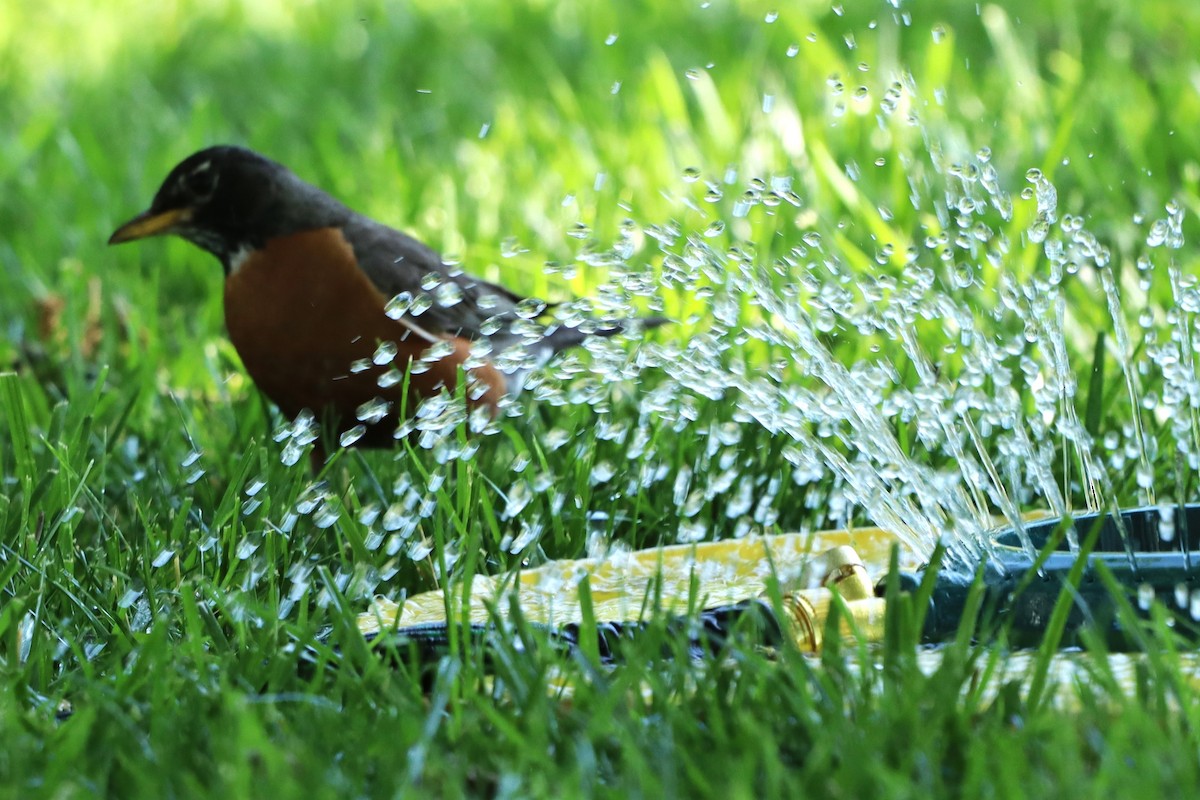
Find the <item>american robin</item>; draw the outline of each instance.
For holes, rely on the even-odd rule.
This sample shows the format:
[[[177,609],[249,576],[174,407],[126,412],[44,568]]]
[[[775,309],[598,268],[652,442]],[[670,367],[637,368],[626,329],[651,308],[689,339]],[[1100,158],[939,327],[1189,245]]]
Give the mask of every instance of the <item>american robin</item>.
[[[367,425],[356,445],[391,446],[398,421],[427,396],[456,389],[461,374],[467,374],[466,402],[495,414],[501,398],[519,388],[520,369],[505,374],[486,353],[517,353],[513,362],[526,368],[584,340],[590,333],[562,325],[528,323],[540,306],[507,289],[472,276],[444,262],[437,252],[406,234],[353,211],[280,164],[242,147],[215,146],[193,154],[170,171],[148,210],[118,228],[108,241],[111,245],[161,234],[176,234],[218,257],[225,271],[224,312],[230,337],[254,383],[291,419],[307,408],[337,434]],[[608,335],[624,328],[619,324],[590,332]],[[662,319],[643,319],[640,324],[655,327]]]

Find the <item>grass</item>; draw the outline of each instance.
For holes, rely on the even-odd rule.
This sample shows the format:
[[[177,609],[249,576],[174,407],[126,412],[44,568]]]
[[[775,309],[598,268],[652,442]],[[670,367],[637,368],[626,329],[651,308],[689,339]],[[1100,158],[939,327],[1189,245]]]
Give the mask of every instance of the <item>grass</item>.
[[[0,9],[0,78],[11,122],[0,142],[0,592],[0,792],[17,796],[437,796],[1118,795],[1198,786],[1197,702],[1187,657],[1163,629],[1130,683],[1102,656],[1082,660],[1092,679],[1055,705],[1023,682],[988,683],[1009,657],[1003,649],[950,645],[932,671],[902,629],[881,650],[833,649],[817,659],[736,648],[717,663],[659,658],[683,645],[662,629],[630,645],[618,669],[506,641],[489,658],[467,643],[425,675],[388,665],[362,643],[352,621],[374,592],[396,597],[471,575],[584,554],[597,539],[638,547],[773,529],[811,529],[874,517],[855,485],[882,465],[837,401],[827,427],[788,415],[834,390],[837,375],[801,346],[806,318],[818,322],[816,340],[872,404],[871,364],[893,371],[879,393],[900,401],[921,387],[925,361],[948,392],[1014,393],[1051,483],[1077,508],[1088,501],[1084,451],[1094,453],[1105,503],[1191,498],[1196,413],[1173,394],[1190,375],[1193,250],[1147,242],[1168,201],[1179,204],[1189,240],[1200,203],[1200,102],[1193,88],[1200,14],[1181,4],[1054,1],[946,9],[931,1],[892,5],[423,2],[408,4],[109,4],[89,11],[61,2]],[[548,376],[543,396],[487,436],[388,454],[344,453],[320,478],[280,462],[276,415],[247,382],[223,333],[216,262],[179,241],[110,250],[103,243],[116,225],[146,205],[166,170],[191,151],[218,141],[248,143],[368,213],[411,230],[480,274],[553,300],[598,296],[677,319],[630,363],[631,343],[571,359]],[[991,459],[1012,504],[1046,506],[1047,485],[1006,451],[1011,432],[981,410],[967,429],[932,435],[915,412],[888,421],[901,455],[927,476]],[[888,298],[916,290],[908,248],[958,314],[952,325],[925,296],[910,319],[856,327],[877,305],[832,289],[894,279]],[[1036,239],[1037,201],[1019,196],[1035,166],[1058,190],[1052,235],[1067,247],[1059,264]],[[1033,325],[1037,338],[997,369],[978,375],[979,343],[1018,341]],[[765,293],[802,300],[770,312],[738,271],[743,262]],[[961,508],[992,513],[1007,499],[992,487]],[[1069,418],[1076,409],[1095,441],[1039,420]],[[1181,380],[1164,354],[1176,334],[1187,371]],[[305,647],[337,667],[297,670]],[[1123,299],[1115,321],[1103,292],[1107,275]],[[988,229],[960,243],[959,216]],[[1108,249],[1105,266],[1071,219]],[[1071,376],[1051,352],[1057,324]],[[574,693],[566,700],[545,687],[564,676]],[[995,192],[969,176],[994,166]],[[964,196],[985,201],[968,215],[954,210]],[[761,398],[737,389],[766,377]]]

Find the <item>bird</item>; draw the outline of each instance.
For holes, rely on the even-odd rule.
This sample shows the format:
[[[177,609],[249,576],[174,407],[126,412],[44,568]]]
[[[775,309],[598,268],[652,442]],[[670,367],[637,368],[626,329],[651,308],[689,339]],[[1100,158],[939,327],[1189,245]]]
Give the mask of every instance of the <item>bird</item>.
[[[289,420],[311,411],[327,434],[356,436],[355,447],[395,446],[398,426],[425,398],[462,389],[468,406],[495,418],[505,397],[516,393],[527,370],[593,335],[608,335],[638,327],[656,327],[666,320],[654,317],[575,327],[536,320],[550,306],[464,272],[417,239],[355,211],[283,165],[243,146],[217,145],[189,155],[169,172],[147,210],[119,226],[107,241],[113,245],[160,235],[177,235],[217,257],[224,271],[224,315],[228,335],[253,382]],[[500,368],[501,353],[517,354]],[[313,464],[325,454],[319,443]]]

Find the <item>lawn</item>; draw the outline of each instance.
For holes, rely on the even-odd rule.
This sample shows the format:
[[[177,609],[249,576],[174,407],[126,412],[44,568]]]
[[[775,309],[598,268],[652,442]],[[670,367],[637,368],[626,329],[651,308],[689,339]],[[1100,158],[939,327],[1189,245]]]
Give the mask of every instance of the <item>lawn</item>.
[[[995,681],[1013,657],[1002,645],[971,646],[966,634],[930,659],[898,604],[884,644],[835,646],[818,657],[733,646],[715,659],[691,661],[678,631],[659,624],[623,647],[617,667],[545,647],[521,621],[488,649],[464,640],[433,664],[396,664],[364,643],[354,622],[375,594],[395,598],[560,558],[775,532],[879,523],[921,553],[943,534],[967,560],[987,519],[1026,511],[1192,501],[1200,455],[1195,218],[1200,209],[1200,8],[1174,2],[844,3],[437,2],[333,4],[268,2],[47,3],[0,6],[0,89],[9,122],[0,138],[0,685],[0,794],[17,797],[676,796],[1184,796],[1200,787],[1200,706],[1180,644],[1161,626],[1125,680],[1099,650],[1075,656],[1075,681],[1054,692],[1041,685],[1051,655],[1019,656],[1029,674]],[[113,228],[145,207],[170,167],[194,150],[223,141],[253,146],[363,212],[415,234],[474,273],[552,302],[590,297],[592,314],[664,314],[674,322],[639,339],[614,339],[563,358],[481,436],[450,429],[387,452],[340,451],[320,475],[283,457],[289,426],[245,378],[223,328],[219,263],[178,239],[106,248]]]

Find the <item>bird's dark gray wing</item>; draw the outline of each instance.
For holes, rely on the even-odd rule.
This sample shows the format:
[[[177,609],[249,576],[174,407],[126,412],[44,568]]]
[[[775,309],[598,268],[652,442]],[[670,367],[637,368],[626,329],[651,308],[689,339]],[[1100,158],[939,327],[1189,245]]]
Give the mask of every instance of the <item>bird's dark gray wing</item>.
[[[610,336],[629,329],[631,325],[642,329],[657,327],[665,322],[661,317],[614,321],[602,326],[593,324],[570,327],[534,319],[522,319],[517,306],[527,299],[499,285],[485,281],[444,263],[436,251],[410,236],[355,213],[342,228],[361,267],[375,286],[389,299],[406,292],[414,296],[424,293],[432,299],[432,304],[420,313],[407,316],[409,320],[427,331],[488,340],[494,364],[510,377],[509,393],[517,393],[531,370],[543,364],[556,353],[581,344],[590,336]],[[438,287],[450,285],[449,293]]]
[[[431,331],[480,338],[485,321],[495,317],[507,320],[512,317],[517,304],[524,298],[503,287],[485,281],[444,263],[436,251],[412,237],[356,213],[344,226],[344,232],[362,269],[375,286],[389,299],[406,291],[415,297],[423,292],[433,300],[433,305],[415,317],[413,321]]]

